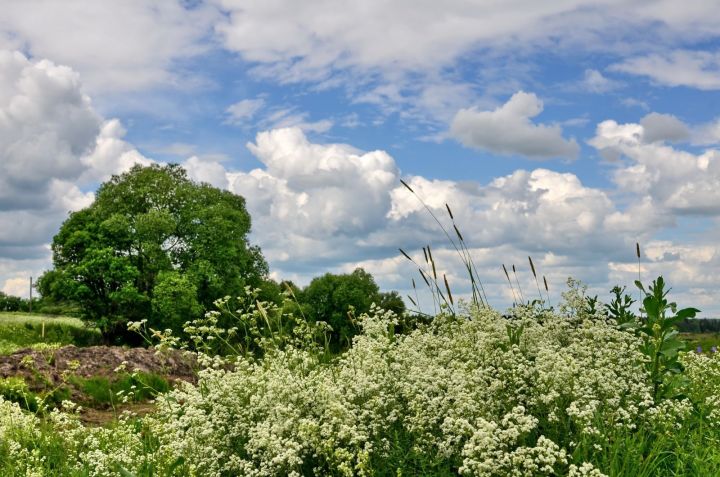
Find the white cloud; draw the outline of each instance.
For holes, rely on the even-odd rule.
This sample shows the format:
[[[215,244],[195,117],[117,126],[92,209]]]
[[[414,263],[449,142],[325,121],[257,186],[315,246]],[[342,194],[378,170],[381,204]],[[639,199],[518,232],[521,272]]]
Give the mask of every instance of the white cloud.
[[[473,3],[456,0],[443,1],[442,15],[438,15],[437,3],[395,2],[390,5],[381,1],[314,3],[287,1],[272,2],[237,0],[216,0],[227,14],[216,27],[227,49],[240,53],[247,60],[274,67],[264,69],[284,81],[325,78],[333,69],[349,68],[369,71],[380,69],[391,72],[437,70],[449,65],[469,49],[480,47],[497,49],[547,45],[551,41],[556,47],[567,43],[597,49],[616,47],[616,43],[608,41],[607,32],[612,30],[617,38],[633,34],[640,25],[655,27],[658,39],[670,41],[677,37],[696,37],[719,33],[713,6],[701,0],[686,1],[680,9],[670,0],[647,2],[631,5],[621,0],[567,0],[559,2],[538,2],[527,0],[517,2]]]
[[[449,229],[450,225],[444,205],[449,204],[470,248],[487,292],[494,304],[506,306],[512,298],[499,265],[516,263],[525,295],[532,296],[535,286],[527,266],[527,255],[531,254],[540,273],[549,279],[552,300],[556,302],[568,276],[579,277],[592,285],[591,291],[605,296],[615,283],[631,283],[637,271],[633,264],[635,241],[642,242],[644,251],[643,277],[664,273],[673,282],[675,297],[689,304],[708,302],[720,280],[702,273],[702,267],[711,265],[716,258],[706,257],[715,247],[709,238],[702,256],[691,256],[689,249],[681,253],[689,262],[668,262],[667,256],[676,256],[679,243],[653,243],[654,233],[674,226],[676,214],[685,214],[674,189],[658,196],[656,182],[642,187],[637,183],[659,172],[644,168],[638,178],[632,170],[640,159],[618,170],[616,191],[609,192],[584,185],[576,175],[541,169],[517,171],[485,183],[429,179],[419,176],[405,176],[405,180]],[[253,241],[261,246],[277,278],[291,278],[302,285],[322,271],[346,272],[362,265],[375,276],[381,286],[407,292],[411,277],[421,283],[414,266],[398,255],[397,248],[402,247],[422,263],[421,245],[432,244],[440,273],[446,273],[457,296],[467,296],[469,286],[460,261],[423,205],[399,182],[400,174],[393,158],[383,151],[364,152],[343,144],[314,144],[297,128],[263,131],[248,147],[264,166],[249,172],[224,171],[231,190],[244,196],[253,220]],[[616,125],[600,124],[595,142],[620,147],[623,155],[643,152],[648,158],[659,151],[670,154],[682,165],[696,156],[676,158],[678,151],[658,143],[644,143],[641,124]],[[222,164],[198,161],[192,166],[214,177],[218,184],[222,183]],[[632,195],[631,206],[619,207],[612,198],[618,192]],[[692,166],[679,171],[680,184],[688,184]],[[666,174],[678,167],[674,162],[658,173]],[[666,156],[656,161],[661,167]]]
[[[42,194],[52,179],[71,179],[77,177],[84,168],[77,158],[90,149],[99,130],[100,118],[93,110],[89,98],[81,92],[78,75],[69,68],[56,65],[46,60],[32,63],[19,53],[0,51],[0,159],[0,208],[41,207],[46,201]]]
[[[621,102],[624,106],[631,107],[637,107],[646,111],[650,109],[649,105],[645,101],[639,100],[635,98],[624,98]]]
[[[182,167],[187,171],[189,177],[193,180],[208,183],[218,188],[227,189],[229,184],[226,169],[220,162],[203,160],[197,156],[192,156],[182,163]]]
[[[24,298],[28,298],[30,293],[30,286],[29,277],[18,277],[5,280],[2,290],[5,294],[13,296],[19,296]]]
[[[105,121],[93,108],[91,100],[83,91],[78,74],[69,67],[57,65],[47,60],[31,61],[18,52],[0,51],[0,284],[19,273],[24,276],[31,272],[35,276],[47,266],[50,253],[47,245],[69,212],[88,206],[94,198],[93,190],[97,182],[125,170],[135,163],[147,164],[148,160],[122,139],[124,131],[118,120]]]
[[[51,58],[80,72],[91,91],[126,91],[171,84],[181,88],[191,80],[174,69],[174,61],[194,56],[204,51],[203,41],[217,15],[215,9],[202,5],[186,9],[180,1],[157,2],[148,0],[113,2],[97,2],[93,0],[78,0],[70,2],[58,2],[51,0],[40,0],[30,3],[10,0],[3,3],[0,21],[0,48],[21,48],[36,58]],[[2,36],[13,38],[13,42],[2,43]]]
[[[720,151],[710,149],[700,154],[696,154],[672,147],[660,142],[649,142],[646,137],[645,126],[636,123],[622,124],[609,120],[599,124],[594,138],[589,141],[603,156],[615,159],[627,158],[629,163],[620,164],[614,175],[614,181],[620,190],[638,197],[645,197],[653,202],[655,210],[684,215],[702,214],[720,216],[720,191],[717,186],[720,181]]]
[[[580,148],[574,139],[569,140],[563,139],[561,126],[552,125],[534,124],[531,120],[543,111],[543,103],[533,94],[520,91],[512,96],[505,104],[492,111],[479,111],[475,109],[463,109],[456,114],[450,127],[451,135],[466,146],[481,149],[500,154],[518,154],[537,159],[556,157],[572,159],[576,158]]]
[[[309,113],[305,112],[299,112],[294,108],[274,108],[261,120],[260,124],[263,129],[274,129],[291,128],[295,127],[307,132],[323,133],[328,131],[334,126],[334,121],[327,119],[313,121],[309,119]]]
[[[621,0],[587,0],[488,2],[444,1],[439,15],[437,3],[400,1],[390,3],[378,0],[322,2],[223,0],[213,0],[225,14],[215,27],[224,48],[236,53],[251,65],[250,73],[261,81],[310,84],[314,90],[343,86],[354,102],[375,104],[385,117],[398,112],[403,118],[420,119],[431,129],[444,128],[459,108],[534,85],[532,53],[548,50],[574,55],[578,50],[624,58],[646,55],[648,51],[661,51],[717,37],[720,31],[712,2],[693,0],[679,4],[672,0],[629,2]],[[608,78],[595,69],[587,69],[582,87],[594,92],[607,92],[623,85],[617,80]],[[475,80],[465,82],[457,79],[466,72]]]
[[[675,50],[668,53],[655,53],[643,56],[632,57],[612,66],[611,70],[637,75],[646,76],[658,84],[669,86],[686,86],[706,90],[715,90],[720,89],[720,54],[714,52],[679,50]]]
[[[390,204],[390,198],[386,191],[397,182],[398,172],[393,159],[382,150],[364,153],[344,144],[319,145],[310,143],[299,128],[288,128],[259,133],[255,143],[248,144],[249,149],[266,167],[246,173],[235,173],[231,179],[231,189],[247,197],[254,211],[253,217],[273,229],[282,224],[280,231],[304,235],[309,239],[318,239],[339,235],[363,234],[380,226],[384,220],[384,215]]]
[[[697,127],[693,134],[692,141],[695,144],[705,145],[718,144],[720,143],[720,119],[715,119],[715,120]]]
[[[226,111],[228,115],[227,122],[230,124],[242,124],[251,119],[264,107],[266,101],[262,98],[257,98],[253,99],[244,99],[229,106]]]
[[[621,82],[607,78],[600,71],[593,69],[586,69],[584,73],[584,77],[581,84],[582,84],[583,88],[592,93],[604,93],[618,89],[622,86]]]
[[[128,170],[134,165],[138,164],[146,166],[154,162],[137,151],[134,146],[124,140],[126,131],[118,119],[103,122],[100,132],[95,139],[95,147],[86,155],[81,158],[81,162],[87,168],[79,180],[84,183],[101,182],[108,179],[115,174],[119,174]]]
[[[436,256],[442,259],[442,268],[461,295],[468,289],[461,264],[420,202],[399,183],[400,174],[393,158],[383,151],[363,152],[344,144],[314,144],[297,128],[263,131],[248,147],[264,166],[249,172],[225,171],[230,190],[244,196],[253,220],[253,242],[260,245],[277,277],[290,277],[302,284],[318,274],[318,269],[340,272],[363,266],[376,276],[381,285],[404,290],[414,272],[409,264],[396,258],[398,246],[416,253],[422,245],[433,243]],[[578,276],[607,288],[604,278],[609,272],[607,262],[620,263],[626,249],[630,255],[635,241],[668,224],[642,207],[619,210],[604,191],[586,186],[573,174],[538,169],[531,171],[518,171],[486,183],[431,180],[418,176],[405,177],[409,184],[447,226],[445,203],[451,204],[456,219],[473,251],[477,265],[495,301],[507,294],[499,267],[502,262],[521,264],[532,254],[558,294],[568,275]],[[209,173],[221,183],[222,165],[195,161],[193,177]]]

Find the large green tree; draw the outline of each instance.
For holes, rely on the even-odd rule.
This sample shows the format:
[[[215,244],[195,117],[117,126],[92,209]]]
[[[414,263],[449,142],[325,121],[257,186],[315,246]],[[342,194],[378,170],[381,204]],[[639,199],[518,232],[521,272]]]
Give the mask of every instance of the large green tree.
[[[240,294],[244,286],[262,286],[268,273],[268,267],[259,249],[249,244],[247,238],[251,224],[243,196],[190,180],[179,165],[153,165],[148,167],[136,166],[124,174],[115,176],[100,186],[93,204],[87,208],[70,214],[52,243],[54,268],[41,277],[39,287],[42,294],[79,303],[85,320],[98,325],[108,342],[124,338],[127,321],[146,318],[156,327],[182,329],[183,322],[196,317],[211,307],[214,300],[223,296]]]

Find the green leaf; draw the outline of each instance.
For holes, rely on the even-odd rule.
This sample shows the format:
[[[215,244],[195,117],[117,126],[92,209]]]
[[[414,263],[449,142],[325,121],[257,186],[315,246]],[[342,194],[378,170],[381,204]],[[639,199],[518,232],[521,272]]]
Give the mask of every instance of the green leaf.
[[[652,296],[647,296],[643,301],[643,305],[647,315],[648,315],[648,319],[653,321],[659,319],[660,309],[660,304],[656,298]]]
[[[700,312],[700,310],[695,308],[687,308],[679,310],[676,314],[676,317],[680,318],[680,320],[682,320],[688,318],[692,318],[696,316],[697,315],[695,314]]]
[[[133,473],[129,471],[122,466],[118,464],[117,469],[118,467],[118,471],[122,477],[135,477],[137,476]]]
[[[168,470],[168,473],[171,475],[177,468],[181,467],[185,464],[185,460],[183,456],[179,456],[171,465]]]

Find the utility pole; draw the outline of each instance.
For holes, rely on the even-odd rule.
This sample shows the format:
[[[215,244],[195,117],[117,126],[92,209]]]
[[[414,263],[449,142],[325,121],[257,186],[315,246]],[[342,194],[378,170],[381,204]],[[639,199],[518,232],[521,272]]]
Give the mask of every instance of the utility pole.
[[[33,283],[33,279],[31,275],[30,279],[29,290],[29,312],[32,313],[32,295]]]

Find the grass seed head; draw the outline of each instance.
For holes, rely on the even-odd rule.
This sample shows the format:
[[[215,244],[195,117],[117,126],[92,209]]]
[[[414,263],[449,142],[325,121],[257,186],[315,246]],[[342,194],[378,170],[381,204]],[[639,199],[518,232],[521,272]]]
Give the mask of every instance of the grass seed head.
[[[528,255],[529,262],[533,275],[537,280],[537,276],[535,268],[531,257],[529,256]]]
[[[461,242],[464,242],[464,240],[458,228],[454,223],[453,225],[454,229],[457,235]]]
[[[452,221],[453,219],[454,221],[454,217],[450,208],[448,204],[447,203],[445,204],[449,215]]]
[[[445,274],[443,274],[444,283],[446,288],[451,305],[454,305],[453,299],[448,282],[448,281]]]
[[[411,193],[415,194],[414,190],[403,180],[401,178],[400,181]]]

